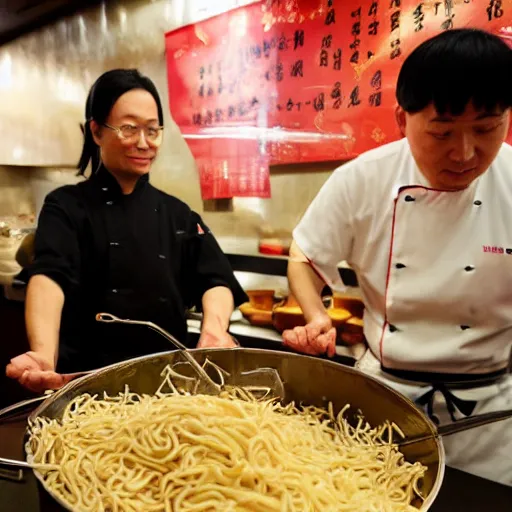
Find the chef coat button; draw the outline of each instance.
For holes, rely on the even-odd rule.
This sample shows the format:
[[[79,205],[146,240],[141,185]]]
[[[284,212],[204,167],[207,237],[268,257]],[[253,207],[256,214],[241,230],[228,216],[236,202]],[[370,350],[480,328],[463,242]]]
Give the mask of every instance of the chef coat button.
[[[392,333],[397,331],[398,330],[397,327],[391,324],[389,324],[389,331]]]
[[[118,246],[121,245],[117,242],[110,242],[109,245],[112,246]]]
[[[111,205],[113,205],[113,201],[107,201],[106,204],[110,206]]]
[[[118,291],[117,289],[112,289],[112,291],[111,289],[112,293],[116,294]]]
[[[159,297],[159,301],[163,303],[169,302],[167,301],[169,300],[165,297]]]
[[[407,195],[406,195],[404,199],[407,202],[411,202],[415,201],[415,198],[413,196]]]
[[[400,269],[402,269],[406,267],[407,266],[402,263],[397,263],[395,266],[395,268]]]
[[[473,204],[476,206],[478,206],[482,205],[482,201],[479,200],[475,200]]]
[[[468,325],[461,325],[460,327],[463,331],[468,329],[471,327]]]
[[[166,256],[162,254],[159,254],[158,257],[163,260],[167,259],[166,258]]]
[[[472,265],[469,265],[464,268],[464,269],[466,272],[470,272],[474,270],[476,268]]]
[[[104,192],[108,191],[108,188],[106,187],[104,187],[103,186],[102,191],[106,191]]]

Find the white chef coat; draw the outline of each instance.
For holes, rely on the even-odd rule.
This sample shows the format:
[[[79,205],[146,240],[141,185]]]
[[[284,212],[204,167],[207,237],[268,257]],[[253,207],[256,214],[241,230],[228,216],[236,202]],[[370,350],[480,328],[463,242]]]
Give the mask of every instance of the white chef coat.
[[[411,153],[407,138],[365,153],[334,171],[306,212],[293,234],[295,242],[326,282],[335,290],[343,287],[336,266],[345,259],[356,272],[365,306],[364,330],[370,352],[365,359],[373,358],[378,364],[360,364],[361,369],[387,381],[414,399],[425,390],[425,386],[392,378],[379,368],[458,374],[487,374],[506,368],[509,364],[512,341],[512,147],[504,143],[490,168],[466,189],[459,191],[442,191],[433,189],[420,172]],[[501,387],[480,388],[477,410],[501,408],[512,394],[509,378],[505,376]],[[509,477],[512,486],[512,435],[509,435],[508,457]],[[446,438],[453,439],[483,431],[479,430]],[[496,399],[501,393],[510,393],[504,402]],[[499,476],[484,474],[493,479],[503,481]],[[472,392],[468,390],[454,393],[458,396]],[[512,430],[512,421],[503,424]],[[448,461],[452,457],[447,445]]]

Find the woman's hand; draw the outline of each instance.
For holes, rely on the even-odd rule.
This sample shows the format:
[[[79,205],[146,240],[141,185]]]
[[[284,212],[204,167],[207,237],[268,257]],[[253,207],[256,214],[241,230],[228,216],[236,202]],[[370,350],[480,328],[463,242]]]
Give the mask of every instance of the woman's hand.
[[[214,332],[203,330],[201,333],[197,347],[200,348],[231,348],[239,346],[234,339],[228,332],[224,331]]]
[[[234,306],[234,301],[232,293],[230,289],[224,286],[217,286],[206,291],[202,297],[203,315],[203,319],[201,327],[201,333],[197,347],[200,348],[232,348],[238,346],[236,342],[227,331],[229,327],[230,319]]]
[[[332,326],[332,322],[328,315],[319,315],[306,325],[296,327],[292,330],[284,330],[283,337],[284,344],[299,352],[311,355],[319,355],[327,353],[329,357],[335,356],[336,340],[336,329]]]
[[[71,375],[62,375],[55,372],[55,366],[54,361],[39,352],[29,351],[12,359],[6,368],[6,373],[7,377],[17,380],[24,387],[34,392],[41,393],[49,389],[57,389],[68,383],[72,377]]]

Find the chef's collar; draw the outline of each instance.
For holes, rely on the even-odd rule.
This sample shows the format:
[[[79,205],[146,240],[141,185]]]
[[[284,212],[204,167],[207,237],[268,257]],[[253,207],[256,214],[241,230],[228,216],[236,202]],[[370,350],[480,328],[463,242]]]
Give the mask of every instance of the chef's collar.
[[[415,176],[411,182],[422,187],[429,189],[433,188],[429,181],[420,170],[416,164],[415,167]],[[457,190],[449,191],[445,191],[451,193],[458,192],[462,193],[470,191],[473,191],[480,179],[482,175],[480,175],[471,182],[466,188]]]
[[[115,177],[109,172],[102,163],[98,169],[91,177],[91,178],[102,190],[107,191],[115,195],[132,196],[138,191],[142,189],[149,182],[149,173],[140,176],[132,193],[127,195],[123,193],[119,184]]]

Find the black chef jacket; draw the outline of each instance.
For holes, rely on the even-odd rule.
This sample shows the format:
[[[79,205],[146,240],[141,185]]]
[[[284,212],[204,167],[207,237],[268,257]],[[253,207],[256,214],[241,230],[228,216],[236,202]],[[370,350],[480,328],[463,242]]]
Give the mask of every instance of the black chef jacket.
[[[97,368],[133,357],[172,349],[168,341],[147,327],[99,323],[94,319],[97,312],[107,312],[122,318],[152,321],[167,330],[180,340],[187,344],[186,309],[195,305],[200,308],[203,294],[210,288],[223,285],[232,291],[236,306],[248,299],[235,278],[228,261],[201,217],[181,201],[156,189],[149,183],[147,175],[140,177],[133,193],[124,196],[115,178],[103,167],[89,179],[79,184],[61,187],[47,196],[40,215],[35,240],[34,262],[29,271],[30,276],[41,274],[46,275],[60,285],[65,295],[60,337],[58,371],[70,372]]]

